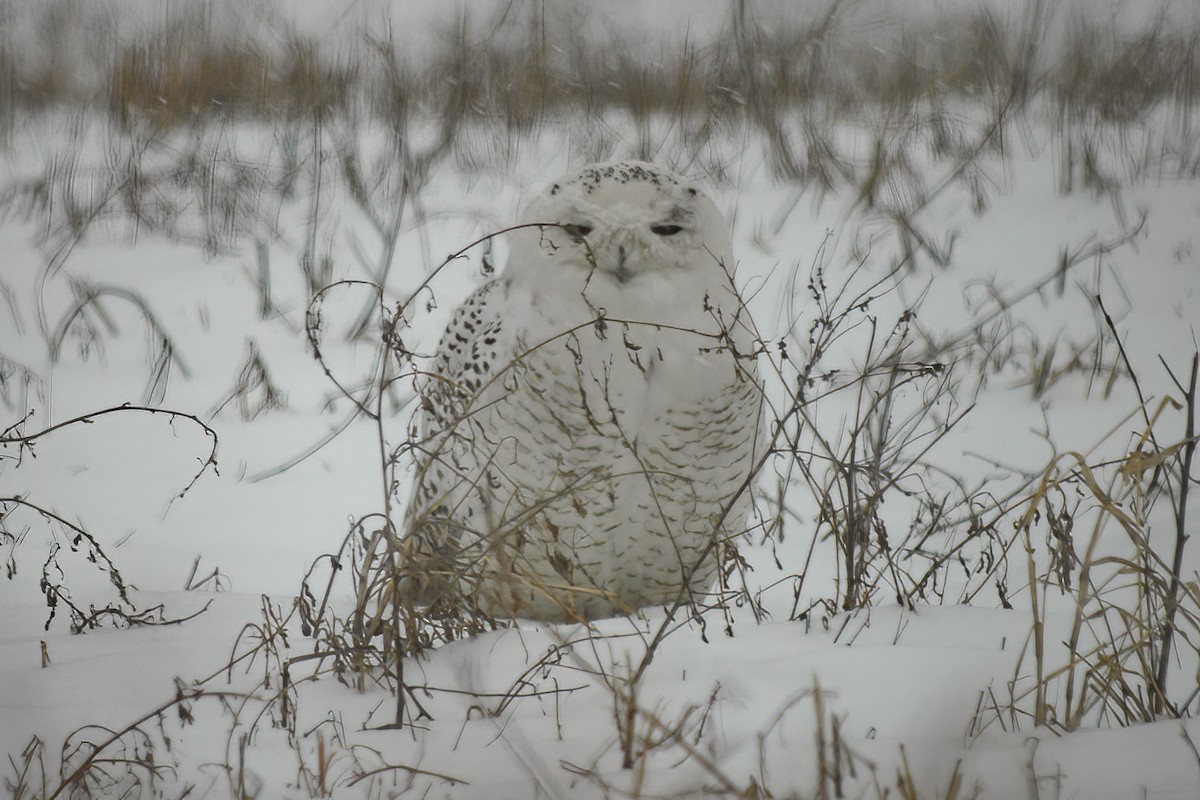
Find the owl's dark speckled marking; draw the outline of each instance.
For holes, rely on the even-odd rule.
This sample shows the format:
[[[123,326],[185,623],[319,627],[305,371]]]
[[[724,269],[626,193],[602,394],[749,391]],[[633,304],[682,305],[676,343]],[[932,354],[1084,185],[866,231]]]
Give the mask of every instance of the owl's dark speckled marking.
[[[635,162],[620,162],[613,164],[603,164],[582,168],[575,177],[572,183],[590,195],[605,181],[623,185],[632,182],[640,182],[661,188],[666,183],[677,187],[680,183],[673,175],[650,168]],[[554,197],[562,190],[561,184],[555,183],[548,192]],[[693,188],[688,188],[689,193],[694,196],[697,191]]]
[[[726,224],[714,205],[686,179],[648,163],[622,162],[588,166],[548,187],[523,213],[521,222],[542,224],[515,232],[505,273],[480,288],[455,312],[422,390],[418,469],[406,526],[411,543],[410,588],[420,603],[471,602],[492,615],[563,619],[596,618],[689,598],[710,588],[718,562],[718,541],[735,539],[746,527],[749,477],[760,448],[761,397],[753,355],[755,339],[731,278],[733,266]]]

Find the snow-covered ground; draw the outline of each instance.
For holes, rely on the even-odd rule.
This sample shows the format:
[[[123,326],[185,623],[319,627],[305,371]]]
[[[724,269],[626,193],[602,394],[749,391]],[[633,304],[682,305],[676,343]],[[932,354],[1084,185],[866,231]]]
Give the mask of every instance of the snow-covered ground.
[[[286,197],[272,194],[290,150],[280,131],[244,123],[198,134],[169,131],[139,155],[146,167],[178,165],[194,151],[215,175],[246,168],[247,211],[225,228],[212,200],[178,188],[175,234],[142,229],[112,202],[76,237],[63,227],[66,200],[103,198],[135,143],[96,118],[60,109],[15,126],[0,156],[0,181],[25,188],[50,175],[52,200],[25,215],[12,203],[0,229],[0,430],[35,412],[15,433],[28,435],[85,414],[127,403],[174,409],[197,419],[123,411],[59,429],[24,448],[0,448],[0,499],[19,497],[88,532],[119,571],[138,610],[156,607],[179,624],[73,633],[63,605],[49,624],[44,574],[85,608],[117,601],[112,582],[69,528],[11,502],[1,506],[8,577],[0,585],[0,778],[17,797],[48,797],[96,745],[119,733],[72,796],[257,797],[616,797],[633,796],[1195,798],[1200,795],[1200,724],[1187,717],[1122,727],[1095,709],[1067,732],[1065,682],[1048,681],[1049,725],[1035,725],[1033,620],[1044,622],[1045,675],[1066,663],[1075,599],[1029,579],[1053,569],[1046,532],[1035,525],[1029,559],[1019,538],[994,573],[988,546],[972,541],[923,601],[905,609],[884,570],[871,607],[842,613],[837,554],[804,490],[789,494],[781,541],[747,543],[748,585],[772,616],[757,622],[745,607],[700,626],[680,620],[651,648],[665,614],[597,622],[593,629],[528,622],[445,646],[404,665],[416,725],[394,730],[396,698],[380,687],[357,689],[314,660],[291,663],[286,706],[278,698],[283,662],[314,652],[293,608],[309,565],[337,549],[356,519],[384,508],[377,429],[340,396],[305,339],[309,289],[301,264],[306,251],[331,265],[322,282],[378,279],[385,244],[335,169],[347,141],[368,165],[388,152],[385,134],[372,128],[325,131],[320,193],[307,166]],[[1011,127],[1003,157],[990,149],[978,158],[986,202],[977,204],[952,163],[914,146],[907,151],[925,188],[949,186],[916,209],[893,182],[867,204],[853,185],[824,194],[774,176],[765,144],[742,130],[692,159],[662,119],[660,159],[705,180],[704,163],[724,165],[723,176],[706,181],[733,228],[738,271],[765,343],[789,342],[798,363],[817,312],[805,285],[815,263],[831,288],[868,285],[901,266],[858,320],[875,318],[884,333],[912,306],[921,330],[906,353],[919,362],[963,360],[920,432],[975,405],[922,459],[923,480],[1024,497],[1053,456],[1078,451],[1093,465],[1136,451],[1143,424],[1134,383],[1123,373],[1105,387],[1119,354],[1093,298],[1100,296],[1119,334],[1164,447],[1184,439],[1183,413],[1162,398],[1182,399],[1159,358],[1186,382],[1200,322],[1200,181],[1175,158],[1145,158],[1171,114],[1126,125],[1099,148],[1120,187],[1062,191],[1068,154],[1050,119],[1033,112]],[[388,304],[404,299],[452,252],[511,221],[525,198],[577,162],[576,129],[548,124],[501,159],[445,158],[406,207],[395,206],[394,175],[380,175],[376,209],[398,214],[396,248],[386,275]],[[372,295],[360,285],[333,291],[323,308],[325,362],[342,385],[361,388],[373,378],[378,350],[371,340],[342,341]],[[481,247],[445,267],[411,307],[406,343],[427,355],[454,305],[483,280]],[[1172,702],[1196,712],[1197,650],[1181,643],[1170,671]],[[811,424],[838,442],[856,413],[852,391],[813,404]],[[1075,548],[1082,558],[1101,504],[1077,481],[1053,501],[1076,509]],[[258,354],[285,407],[248,414],[264,390],[234,391],[251,355]],[[838,127],[838,143],[864,171],[883,121]],[[393,445],[405,438],[413,397],[403,381],[386,398],[383,431]],[[864,326],[835,343],[819,371],[862,367]],[[898,546],[916,511],[898,491],[879,512]],[[1151,513],[1153,546],[1169,555],[1175,526],[1166,495]],[[1092,558],[1136,553],[1110,515]],[[297,2],[298,25],[323,29],[352,21]],[[1054,343],[1053,369],[1080,362],[1035,395],[1036,366]],[[904,262],[897,209],[930,244]],[[924,408],[927,383],[898,394],[895,417]],[[626,156],[633,135],[613,115],[609,157]],[[768,509],[784,456],[764,474],[761,507]],[[779,368],[775,398],[790,374],[776,346],[762,358]],[[1194,585],[1200,560],[1192,541],[1180,574]],[[937,533],[928,550],[970,539],[963,529]],[[959,119],[968,138],[987,127],[966,108]],[[989,340],[999,343],[987,368],[978,353]],[[219,439],[214,470],[206,425]],[[334,601],[349,602],[349,585],[337,585]],[[1114,602],[1132,589],[1107,586]],[[1197,530],[1194,499],[1185,530]],[[488,259],[503,264],[503,242]]]

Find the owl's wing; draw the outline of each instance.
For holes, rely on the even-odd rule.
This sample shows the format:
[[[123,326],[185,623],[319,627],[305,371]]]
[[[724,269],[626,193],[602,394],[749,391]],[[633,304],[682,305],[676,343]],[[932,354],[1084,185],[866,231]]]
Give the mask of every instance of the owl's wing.
[[[503,351],[507,346],[505,333],[510,324],[504,317],[504,285],[502,279],[495,279],[482,286],[458,307],[440,340],[437,353],[429,370],[418,381],[421,404],[416,426],[417,472],[416,481],[408,513],[410,517],[443,502],[447,494],[453,494],[453,484],[462,480],[455,465],[446,462],[453,459],[455,438],[470,436],[468,416],[478,396],[508,364],[510,359]]]
[[[482,603],[476,585],[481,541],[486,537],[485,510],[480,493],[472,488],[482,477],[478,432],[479,394],[485,394],[511,360],[508,332],[513,326],[507,312],[506,291],[502,278],[485,283],[458,307],[442,336],[430,368],[416,379],[421,402],[412,443],[415,452],[416,472],[405,519],[397,576],[397,593],[407,601],[427,606],[466,631],[482,630],[477,620],[461,617],[463,611]]]
[[[441,338],[430,370],[418,384],[423,402],[418,426],[422,437],[426,438],[453,427],[468,409],[470,402],[490,381],[496,372],[504,367],[498,349],[505,326],[501,310],[504,288],[500,280],[496,279],[483,285],[458,307]]]

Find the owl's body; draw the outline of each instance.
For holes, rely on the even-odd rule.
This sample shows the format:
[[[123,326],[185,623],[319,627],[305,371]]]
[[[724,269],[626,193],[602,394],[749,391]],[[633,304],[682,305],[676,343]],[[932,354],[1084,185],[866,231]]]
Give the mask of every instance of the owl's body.
[[[714,206],[685,180],[647,164],[628,162],[589,167],[551,187],[523,216],[529,227],[516,233],[505,273],[482,287],[456,311],[423,392],[422,450],[408,525],[419,600],[435,605],[446,597],[467,598],[489,614],[554,619],[596,618],[689,598],[712,584],[721,545],[745,529],[761,415],[749,322],[731,281],[732,263],[724,223]]]

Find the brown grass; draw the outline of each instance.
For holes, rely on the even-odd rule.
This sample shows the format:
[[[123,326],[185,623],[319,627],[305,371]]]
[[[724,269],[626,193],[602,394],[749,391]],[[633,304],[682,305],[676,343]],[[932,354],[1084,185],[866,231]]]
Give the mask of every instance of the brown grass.
[[[1200,92],[1199,28],[1177,26],[1163,15],[1138,30],[1121,30],[1115,23],[1073,19],[1060,26],[1040,4],[1031,4],[1025,14],[1003,19],[986,9],[959,12],[885,36],[857,29],[850,4],[835,2],[818,12],[763,23],[731,11],[724,31],[711,42],[631,43],[601,34],[585,34],[568,20],[514,15],[495,25],[452,25],[422,64],[402,55],[400,65],[377,58],[380,49],[405,50],[392,32],[362,31],[330,45],[294,30],[279,8],[232,32],[216,27],[204,5],[177,12],[149,30],[129,31],[102,14],[63,0],[40,7],[30,24],[45,45],[35,49],[0,39],[0,107],[26,113],[53,106],[99,107],[124,124],[136,116],[175,125],[215,116],[267,120],[346,113],[361,103],[371,114],[390,115],[396,99],[452,120],[489,119],[523,131],[543,121],[624,109],[638,119],[661,113],[676,119],[742,119],[768,128],[781,116],[820,102],[853,116],[865,105],[913,104],[950,98],[985,100],[1003,87],[1021,85],[1024,102],[1045,93],[1061,106],[1108,121],[1127,121],[1166,101],[1192,106]]]

